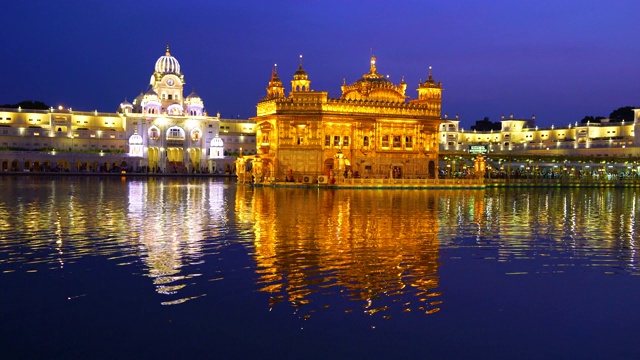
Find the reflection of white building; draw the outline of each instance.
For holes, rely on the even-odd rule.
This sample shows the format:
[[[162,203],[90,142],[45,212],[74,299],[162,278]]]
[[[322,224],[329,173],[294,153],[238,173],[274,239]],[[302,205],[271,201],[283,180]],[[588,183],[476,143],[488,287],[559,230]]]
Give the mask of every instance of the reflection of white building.
[[[171,55],[168,45],[165,54],[158,59],[147,90],[141,93],[131,102],[125,100],[120,104],[117,113],[81,112],[63,108],[44,110],[10,109],[0,109],[0,171],[44,171],[58,169],[65,171],[103,171],[125,166],[129,171],[148,171],[189,173],[198,172],[218,172],[231,171],[233,162],[241,148],[243,153],[255,153],[255,123],[248,120],[234,119],[221,119],[219,113],[214,116],[208,116],[203,100],[193,91],[184,97],[185,77],[176,58]]]

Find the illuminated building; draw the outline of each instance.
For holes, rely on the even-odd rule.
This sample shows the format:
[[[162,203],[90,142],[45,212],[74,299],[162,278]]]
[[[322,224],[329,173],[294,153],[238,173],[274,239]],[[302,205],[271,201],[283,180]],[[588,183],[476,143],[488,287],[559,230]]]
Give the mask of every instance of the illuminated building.
[[[0,109],[0,171],[109,171],[116,167],[134,171],[169,172],[173,173],[218,172],[233,171],[232,164],[241,146],[246,154],[255,153],[255,125],[247,120],[220,118],[220,114],[208,116],[202,99],[193,91],[188,96],[182,96],[186,82],[177,59],[171,55],[167,45],[165,54],[156,61],[148,90],[139,94],[132,102],[126,100],[119,105],[117,113],[81,112],[63,108],[44,110],[12,109]]]
[[[330,181],[330,177],[346,174],[365,178],[404,177],[435,177],[437,172],[438,151],[437,134],[441,112],[442,88],[440,83],[435,82],[430,70],[428,80],[418,85],[418,98],[408,101],[405,92],[407,85],[403,79],[397,86],[378,72],[375,56],[371,58],[369,72],[350,85],[343,81],[341,97],[329,99],[327,91],[311,91],[311,79],[304,69],[301,56],[300,64],[291,81],[291,90],[287,96],[283,85],[274,66],[267,88],[267,96],[257,104],[257,116],[253,119],[256,123],[257,156],[252,161],[253,173],[257,182],[273,179],[282,181],[291,176],[302,182],[321,182]]]
[[[619,159],[640,157],[640,138],[635,136],[640,130],[640,109],[634,109],[634,120],[626,122],[608,119],[604,119],[598,123],[576,123],[563,127],[556,127],[542,128],[534,125],[535,117],[528,119],[517,119],[512,115],[507,118],[502,116],[500,130],[488,131],[466,130],[460,127],[460,121],[456,119],[445,119],[439,129],[440,154],[467,154],[471,146],[482,146],[489,155],[503,156],[508,155],[519,155],[562,156]]]

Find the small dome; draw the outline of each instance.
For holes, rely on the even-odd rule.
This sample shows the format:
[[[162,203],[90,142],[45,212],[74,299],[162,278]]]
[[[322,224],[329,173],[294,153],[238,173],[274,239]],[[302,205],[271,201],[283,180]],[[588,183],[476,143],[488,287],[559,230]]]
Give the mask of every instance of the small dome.
[[[216,137],[211,140],[210,148],[211,147],[220,147],[220,148],[224,147],[223,141],[216,135]]]
[[[300,55],[300,62],[299,67],[293,76],[294,80],[306,80],[308,79],[308,75],[304,69],[303,67],[302,60],[302,55]]]
[[[125,99],[120,105],[120,107],[124,109],[125,108],[133,108],[133,105]]]
[[[194,90],[185,98],[188,99],[200,99],[200,98],[195,92],[195,90]]]
[[[282,86],[282,82],[277,74],[277,70],[275,66],[274,69],[272,71],[272,75],[270,81],[270,86]]]
[[[169,45],[166,46],[166,52],[165,56],[161,56],[157,61],[155,65],[155,71],[162,74],[172,73],[176,74],[180,74],[180,67],[179,63],[175,57],[171,56],[169,49]]]
[[[308,78],[308,76],[306,72],[303,68],[301,64],[298,69],[294,74],[294,78],[299,79],[304,79]]]
[[[136,133],[129,138],[129,145],[141,145],[143,144],[143,140],[141,136]]]

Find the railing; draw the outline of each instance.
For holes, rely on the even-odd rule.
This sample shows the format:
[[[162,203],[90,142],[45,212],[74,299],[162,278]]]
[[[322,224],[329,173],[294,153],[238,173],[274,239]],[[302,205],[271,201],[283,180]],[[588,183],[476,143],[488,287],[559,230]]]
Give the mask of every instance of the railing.
[[[405,185],[409,186],[414,185],[438,185],[465,186],[463,185],[474,186],[484,184],[484,179],[450,178],[445,179],[435,178],[345,178],[341,177],[340,179],[336,178],[336,184],[341,185]]]
[[[485,179],[485,184],[488,186],[550,186],[627,186],[640,186],[640,178],[630,176],[625,178],[611,179],[579,178],[581,179],[569,178],[564,178],[548,179],[542,178],[520,179]]]

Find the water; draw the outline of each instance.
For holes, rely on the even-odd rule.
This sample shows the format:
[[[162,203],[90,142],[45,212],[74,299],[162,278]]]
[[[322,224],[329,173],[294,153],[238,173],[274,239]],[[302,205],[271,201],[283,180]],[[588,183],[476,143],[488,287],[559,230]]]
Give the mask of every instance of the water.
[[[225,180],[185,178],[52,177],[0,176],[0,350],[4,359],[136,358],[313,359],[488,358],[627,359],[640,357],[635,341],[640,337],[640,271],[637,253],[639,189],[540,188],[487,190],[350,190],[251,188]]]

